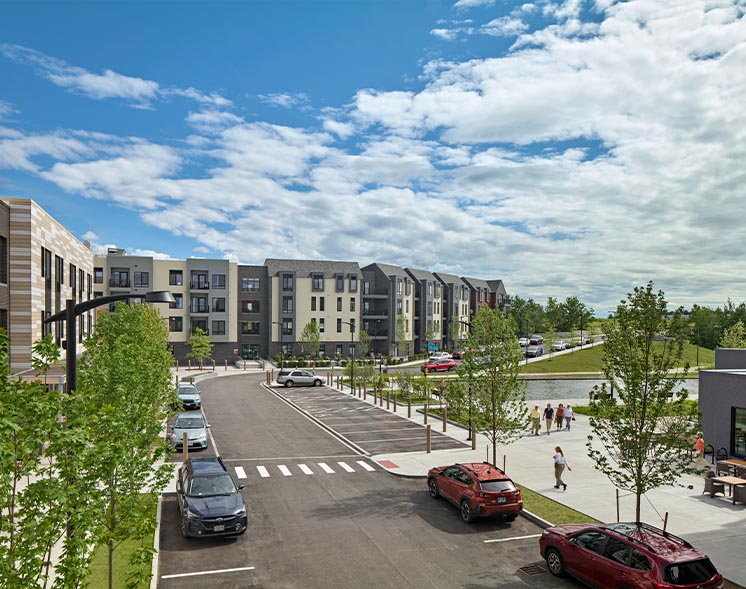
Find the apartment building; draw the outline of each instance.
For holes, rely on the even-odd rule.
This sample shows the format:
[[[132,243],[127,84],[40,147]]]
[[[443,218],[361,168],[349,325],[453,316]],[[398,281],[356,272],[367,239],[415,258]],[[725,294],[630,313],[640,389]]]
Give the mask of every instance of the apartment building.
[[[239,323],[238,335],[239,355],[244,359],[256,359],[270,356],[269,334],[270,330],[270,286],[268,270],[266,266],[258,266],[238,265],[238,282],[239,286],[237,315]]]
[[[2,198],[0,209],[0,307],[0,325],[7,328],[10,339],[10,365],[12,373],[21,373],[31,369],[32,344],[48,333],[53,333],[55,343],[61,347],[65,337],[65,323],[43,324],[44,319],[64,309],[68,298],[80,303],[93,297],[92,277],[94,256],[89,244],[78,240],[31,199]],[[95,316],[93,310],[77,317],[77,331],[78,345],[91,332],[95,321]],[[62,348],[61,355],[64,362],[65,352]]]
[[[487,281],[475,278],[461,277],[463,282],[467,285],[468,291],[470,311],[475,314],[483,304],[492,308],[489,283]]]
[[[415,345],[415,280],[404,268],[387,264],[373,263],[362,268],[364,281],[363,308],[363,323],[374,329],[369,332],[377,335],[374,349],[376,353],[396,356],[414,353],[417,349]]]
[[[453,348],[457,347],[468,337],[471,312],[470,300],[471,296],[469,285],[458,276],[437,272],[433,273],[441,283],[443,290],[443,337],[446,347]]]
[[[443,289],[442,284],[434,274],[425,270],[406,268],[406,272],[413,279],[415,294],[414,293],[415,314],[414,318],[415,350],[420,351],[429,349],[434,350],[440,350],[443,346]]]
[[[488,280],[487,283],[490,290],[490,307],[496,309],[503,313],[506,313],[507,297],[507,293],[502,280]]]

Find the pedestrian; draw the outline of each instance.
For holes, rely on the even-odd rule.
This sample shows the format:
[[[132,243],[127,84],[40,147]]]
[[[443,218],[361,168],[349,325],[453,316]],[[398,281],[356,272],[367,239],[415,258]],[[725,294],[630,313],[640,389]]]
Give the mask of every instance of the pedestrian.
[[[565,409],[565,413],[566,429],[570,431],[571,421],[575,419],[574,418],[574,413],[572,408],[570,404],[569,403]]]
[[[530,414],[531,424],[532,429],[531,431],[532,435],[539,435],[540,427],[540,415],[539,406],[535,405]]]
[[[561,430],[564,422],[564,407],[562,403],[560,403],[556,411],[556,426],[557,431]]]
[[[702,432],[698,432],[697,436],[697,440],[695,441],[694,448],[696,455],[694,466],[695,469],[698,469],[700,465],[703,465],[705,470],[709,470],[709,466],[706,461],[704,457],[705,443]]]
[[[565,491],[568,485],[562,481],[562,474],[566,467],[570,471],[572,470],[567,463],[562,450],[558,445],[555,449],[554,461],[555,483],[554,489],[559,489],[561,485]]]
[[[554,419],[554,410],[551,405],[551,403],[547,403],[547,405],[543,412],[543,417],[546,423],[547,435],[550,435],[551,427],[553,423]]]

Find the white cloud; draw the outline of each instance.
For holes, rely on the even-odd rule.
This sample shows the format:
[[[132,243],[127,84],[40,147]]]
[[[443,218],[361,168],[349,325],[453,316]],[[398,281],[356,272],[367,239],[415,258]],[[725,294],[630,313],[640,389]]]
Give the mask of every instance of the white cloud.
[[[465,10],[477,7],[486,6],[491,6],[495,4],[495,0],[458,0],[453,6],[454,9],[461,10]]]
[[[97,242],[99,238],[97,234],[90,230],[85,233],[82,236],[83,239],[92,242]]]
[[[202,133],[209,134],[214,134],[228,127],[242,123],[243,119],[229,112],[208,109],[198,112],[190,112],[186,118],[186,122]]]
[[[458,38],[458,34],[461,29],[451,29],[440,28],[436,29],[431,29],[430,34],[441,39],[445,41],[452,41]]]
[[[289,108],[307,103],[309,97],[304,93],[298,93],[294,94],[288,93],[276,93],[272,94],[261,94],[257,96],[261,101],[276,107]]]

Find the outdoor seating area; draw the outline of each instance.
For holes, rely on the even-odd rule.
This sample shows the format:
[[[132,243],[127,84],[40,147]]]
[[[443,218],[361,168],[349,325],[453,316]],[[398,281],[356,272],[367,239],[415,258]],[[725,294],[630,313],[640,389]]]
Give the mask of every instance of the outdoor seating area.
[[[738,502],[742,503],[746,506],[746,464],[720,464],[723,463],[742,463],[746,461],[738,460],[726,460],[717,462],[717,471],[711,470],[704,475],[704,488],[703,493],[709,493],[711,498],[714,498],[718,493],[722,493],[723,497],[730,497],[734,505]],[[740,469],[743,469],[742,474],[738,474]]]

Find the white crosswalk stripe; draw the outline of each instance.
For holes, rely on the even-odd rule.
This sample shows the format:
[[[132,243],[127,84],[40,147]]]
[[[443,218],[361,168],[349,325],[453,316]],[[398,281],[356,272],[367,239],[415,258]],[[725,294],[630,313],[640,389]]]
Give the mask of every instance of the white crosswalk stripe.
[[[278,465],[278,468],[283,475],[287,477],[292,476],[291,472],[286,465]]]
[[[334,474],[335,472],[334,470],[325,463],[318,463],[319,467],[327,473],[330,474]]]
[[[366,470],[370,472],[375,470],[373,467],[366,462],[362,461],[357,461],[357,465],[358,464],[364,468]]]
[[[345,462],[337,462],[337,464],[341,467],[347,472],[355,472],[355,470]]]
[[[319,474],[319,471],[315,471],[308,465],[304,463],[300,463],[296,465],[279,464],[275,466],[284,477],[293,477],[293,466],[296,466],[305,475],[310,475]],[[377,471],[372,465],[363,460],[359,460],[354,463],[361,467],[357,469],[349,463],[342,461],[335,462],[343,470],[348,473],[371,472]],[[271,478],[271,473],[268,467],[263,465],[257,465],[255,468],[261,478]],[[320,470],[327,474],[336,474],[340,471],[334,469],[325,462],[316,463]],[[248,476],[244,467],[236,466],[235,468],[236,478],[245,480]]]
[[[246,472],[245,472],[244,468],[239,466],[240,467],[236,467],[236,474],[237,478],[242,479],[246,479],[247,477]]]
[[[302,472],[306,475],[312,475],[313,471],[305,464],[299,464],[298,466]]]
[[[270,475],[267,469],[263,466],[257,466],[257,469],[259,473],[262,478],[268,478]]]

